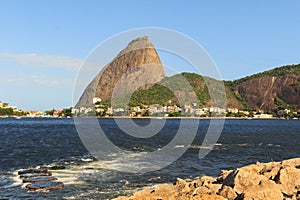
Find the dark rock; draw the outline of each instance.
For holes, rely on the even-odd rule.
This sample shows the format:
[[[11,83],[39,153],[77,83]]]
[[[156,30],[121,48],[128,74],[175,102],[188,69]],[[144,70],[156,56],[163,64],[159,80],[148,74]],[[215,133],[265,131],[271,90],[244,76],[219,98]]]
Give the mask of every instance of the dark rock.
[[[223,185],[223,186],[219,192],[218,194],[230,200],[233,200],[237,198],[237,194],[235,192],[233,188],[225,185]]]
[[[24,178],[23,181],[24,183],[33,182],[46,182],[53,181],[57,180],[57,178],[52,176],[38,176],[36,177],[32,177]]]
[[[66,167],[64,166],[53,166],[49,168],[51,169],[49,170],[59,170],[66,169]]]
[[[48,169],[24,169],[26,170],[22,170],[18,171],[18,175],[25,174],[40,173],[48,173]]]
[[[47,190],[52,189],[61,188],[65,185],[64,184],[63,182],[36,182],[34,183],[33,183],[26,185],[26,188],[32,190],[38,190],[42,189]]]
[[[48,173],[35,173],[21,174],[20,177],[21,179],[33,177],[42,176],[50,176],[53,174],[50,172],[46,172]]]

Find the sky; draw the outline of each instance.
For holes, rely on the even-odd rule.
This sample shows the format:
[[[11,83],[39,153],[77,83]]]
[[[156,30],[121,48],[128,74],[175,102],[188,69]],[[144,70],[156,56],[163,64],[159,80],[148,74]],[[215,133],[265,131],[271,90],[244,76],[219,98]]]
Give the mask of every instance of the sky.
[[[182,33],[193,39],[206,50],[218,68],[222,78],[226,80],[232,80],[287,64],[300,64],[300,19],[299,15],[300,1],[294,0],[285,1],[269,0],[262,1],[256,0],[235,1],[231,0],[225,1],[212,0],[208,1],[160,1],[156,0],[148,1],[118,1],[114,0],[110,1],[49,0],[42,1],[36,0],[2,0],[0,8],[0,101],[14,105],[21,109],[39,110],[60,109],[73,106],[72,98],[74,82],[81,65],[95,47],[112,36],[128,30],[146,27],[157,27],[171,29]],[[183,63],[175,59],[163,64],[172,65],[178,72],[187,71]]]

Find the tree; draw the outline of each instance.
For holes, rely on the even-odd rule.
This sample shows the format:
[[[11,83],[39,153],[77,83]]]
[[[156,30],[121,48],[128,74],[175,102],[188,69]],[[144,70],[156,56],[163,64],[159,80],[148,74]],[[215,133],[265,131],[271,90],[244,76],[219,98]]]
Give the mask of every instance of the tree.
[[[53,110],[49,110],[45,111],[45,114],[51,116],[53,116],[55,109],[51,109]]]
[[[1,116],[5,115],[9,116],[13,115],[13,109],[11,108],[0,108],[0,115],[3,115]]]

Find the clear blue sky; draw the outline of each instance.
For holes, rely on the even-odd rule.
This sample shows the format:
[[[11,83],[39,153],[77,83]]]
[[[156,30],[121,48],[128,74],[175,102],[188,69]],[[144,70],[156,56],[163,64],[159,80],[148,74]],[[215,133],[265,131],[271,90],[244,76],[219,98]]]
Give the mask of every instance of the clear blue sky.
[[[25,1],[3,0],[0,7],[0,65],[1,69],[0,80],[0,101],[4,101],[23,109],[44,110],[54,108],[58,109],[72,106],[72,93],[74,80],[81,63],[96,46],[109,37],[120,32],[135,28],[148,27],[159,27],[171,29],[181,32],[191,37],[206,49],[218,67],[223,79],[231,80],[286,64],[295,64],[300,63],[300,1],[295,0],[283,1],[272,0],[268,1],[195,1],[120,1],[104,1],[50,0],[46,1],[32,0]],[[181,71],[186,71],[182,65]]]

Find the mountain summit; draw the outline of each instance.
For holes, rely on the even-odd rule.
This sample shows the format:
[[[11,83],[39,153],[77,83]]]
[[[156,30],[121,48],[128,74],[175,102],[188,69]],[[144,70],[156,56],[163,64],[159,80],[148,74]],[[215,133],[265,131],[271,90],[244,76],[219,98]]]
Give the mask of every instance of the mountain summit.
[[[113,93],[115,97],[119,97],[133,92],[143,86],[144,89],[149,87],[163,79],[166,76],[160,59],[157,52],[149,38],[150,37],[144,36],[145,37],[138,38],[132,41],[109,63],[103,68],[100,72],[90,83],[85,90],[77,103],[76,107],[92,105],[94,96],[103,100],[111,100]],[[142,84],[146,82],[147,84]]]

